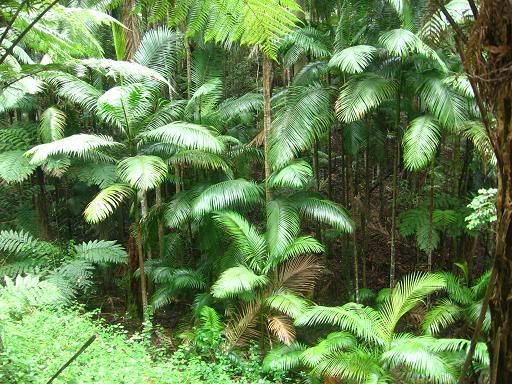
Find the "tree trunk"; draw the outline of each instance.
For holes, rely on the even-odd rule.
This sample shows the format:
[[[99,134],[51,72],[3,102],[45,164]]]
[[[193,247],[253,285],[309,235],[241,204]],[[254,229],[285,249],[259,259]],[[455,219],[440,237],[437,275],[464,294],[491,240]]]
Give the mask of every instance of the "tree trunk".
[[[398,138],[395,138],[394,148],[393,153],[393,167],[392,188],[391,231],[390,259],[390,288],[393,288],[395,284],[396,264],[396,246],[395,242],[396,230],[396,211],[397,189],[398,158],[399,154],[399,145]]]
[[[38,214],[39,238],[43,240],[50,240],[49,227],[49,217],[48,204],[45,183],[45,178],[42,170],[39,166],[36,170],[36,181],[38,185],[39,190],[36,196],[36,206]]]
[[[142,229],[143,222],[147,215],[148,211],[146,197],[146,193],[143,191],[139,191],[138,196],[139,201],[141,206],[141,215],[140,219],[137,223],[138,226],[137,231],[137,246],[139,266],[140,275],[141,297],[141,301],[143,313],[143,318],[145,319],[148,302],[146,278],[144,268],[144,248],[143,243],[144,239]]]
[[[140,24],[137,16],[133,14],[133,10],[136,4],[135,0],[125,0],[121,10],[121,23],[128,28],[124,30],[126,44],[125,57],[126,60],[131,60],[133,57],[140,44],[141,39],[140,30]]]
[[[271,169],[269,161],[269,134],[270,132],[272,119],[271,114],[271,99],[273,71],[271,59],[265,54],[263,54],[263,95],[264,103],[263,110],[264,128],[263,126],[264,134],[264,156],[265,188],[266,200],[271,201],[271,191],[267,184],[271,173]]]
[[[165,235],[164,224],[161,215],[161,207],[163,203],[162,198],[162,186],[158,186],[155,190],[155,203],[159,210],[158,225],[158,231],[159,253],[159,259],[162,260],[165,254],[165,241],[164,237]]]
[[[502,98],[497,106],[497,143],[501,158],[499,163],[497,205],[496,250],[494,267],[497,272],[495,291],[490,303],[492,322],[492,337],[491,354],[492,358],[491,383],[509,383],[512,379],[512,278],[512,222],[512,96]]]

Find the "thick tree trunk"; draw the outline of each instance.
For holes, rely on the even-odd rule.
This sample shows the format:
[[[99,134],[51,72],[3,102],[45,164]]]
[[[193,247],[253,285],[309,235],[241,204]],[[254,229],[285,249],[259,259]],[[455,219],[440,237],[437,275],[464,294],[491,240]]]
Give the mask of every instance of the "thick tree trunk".
[[[265,188],[266,200],[271,201],[271,191],[267,184],[269,178],[271,173],[271,168],[269,160],[269,137],[272,119],[271,114],[271,99],[273,71],[271,59],[265,54],[263,54],[263,97],[264,101],[263,112],[264,128],[263,126],[264,134],[264,156]]]
[[[497,277],[494,295],[490,302],[492,322],[492,337],[491,354],[492,360],[491,383],[508,383],[512,381],[512,256],[512,118],[512,97],[505,97],[497,104],[497,144],[501,159],[498,174],[497,214],[495,268],[497,272]]]

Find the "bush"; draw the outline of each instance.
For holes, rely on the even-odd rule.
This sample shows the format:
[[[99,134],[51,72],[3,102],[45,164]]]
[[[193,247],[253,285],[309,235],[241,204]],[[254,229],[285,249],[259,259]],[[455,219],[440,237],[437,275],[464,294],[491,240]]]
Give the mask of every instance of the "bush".
[[[120,326],[106,325],[92,319],[93,313],[84,314],[78,309],[57,309],[53,307],[33,307],[22,315],[3,317],[0,330],[4,349],[0,353],[0,383],[46,383],[49,379],[93,334],[98,335],[96,339],[53,383],[124,383],[139,384],[143,383],[182,384],[212,383],[219,384],[240,383],[263,384],[284,382],[278,377],[264,378],[259,356],[254,350],[244,357],[239,354],[223,351],[219,348],[203,354],[191,346],[182,346],[170,357],[148,348],[147,337],[144,332],[128,337],[127,332]]]

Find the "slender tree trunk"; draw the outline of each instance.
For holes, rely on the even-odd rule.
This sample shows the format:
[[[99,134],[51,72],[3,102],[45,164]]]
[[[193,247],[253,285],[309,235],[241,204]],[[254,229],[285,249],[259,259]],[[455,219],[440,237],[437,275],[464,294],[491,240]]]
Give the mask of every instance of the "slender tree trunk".
[[[428,266],[428,272],[432,272],[432,266],[433,244],[433,226],[434,192],[434,169],[433,164],[431,168],[430,180],[429,203],[429,231],[428,235],[429,241],[428,258],[427,262]]]
[[[44,173],[39,166],[36,170],[36,179],[39,191],[36,196],[36,204],[38,215],[39,233],[39,237],[43,240],[50,240],[49,227],[49,216],[47,196],[46,190]]]
[[[272,197],[271,191],[267,183],[271,173],[271,168],[269,160],[269,136],[272,122],[271,109],[271,99],[272,87],[273,71],[271,59],[265,54],[263,54],[263,95],[264,103],[263,110],[264,128],[263,126],[264,134],[264,155],[265,189],[266,200],[270,201]]]
[[[144,267],[144,244],[143,246],[144,238],[142,228],[143,222],[147,215],[148,210],[145,191],[139,191],[138,196],[139,202],[141,206],[141,212],[140,219],[137,223],[138,226],[137,231],[137,246],[139,266],[140,275],[141,297],[141,301],[143,313],[144,320],[145,320],[147,305],[148,307],[148,300],[146,279]]]
[[[393,288],[395,284],[396,266],[396,215],[397,207],[398,171],[400,160],[400,132],[401,110],[401,78],[400,81],[396,101],[396,129],[394,141],[393,160],[392,200],[391,225],[390,263],[390,288]]]
[[[161,216],[161,212],[159,212],[158,225],[158,231],[159,253],[159,259],[162,260],[165,254],[165,235],[164,224]],[[155,203],[159,210],[160,211],[163,203],[162,198],[162,186],[158,186],[155,190]]]
[[[362,204],[361,215],[362,244],[362,283],[363,287],[367,287],[367,259],[369,259],[368,244],[368,225],[370,209],[370,176],[369,153],[369,148],[366,148],[365,153],[365,191],[364,204]]]
[[[189,99],[191,98],[192,80],[192,67],[191,69],[192,61],[192,53],[190,44],[187,36],[186,35],[186,29],[184,32],[184,37],[185,35],[184,41],[186,52],[186,63],[187,85],[187,98]]]
[[[315,140],[313,148],[313,166],[314,170],[315,186],[317,193],[320,189],[320,184],[319,165],[319,161],[318,144],[318,140],[315,139]]]
[[[332,200],[332,193],[333,189],[332,180],[332,128],[333,127],[329,126],[328,139],[328,198]]]
[[[399,151],[398,146],[399,148],[398,138],[395,138],[395,147],[393,151],[393,165],[392,188],[391,229],[391,235],[390,258],[390,288],[393,288],[395,284],[396,264],[396,246],[395,242],[396,230],[396,216],[397,184],[398,162]]]

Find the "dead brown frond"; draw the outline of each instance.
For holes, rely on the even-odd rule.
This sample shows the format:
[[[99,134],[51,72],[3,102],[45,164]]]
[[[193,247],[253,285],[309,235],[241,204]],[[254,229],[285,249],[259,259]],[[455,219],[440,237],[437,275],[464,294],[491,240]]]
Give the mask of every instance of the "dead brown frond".
[[[278,273],[278,285],[288,289],[293,292],[302,295],[307,295],[312,292],[323,271],[323,266],[317,257],[309,255],[294,258],[289,260],[280,267]]]

